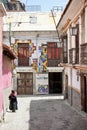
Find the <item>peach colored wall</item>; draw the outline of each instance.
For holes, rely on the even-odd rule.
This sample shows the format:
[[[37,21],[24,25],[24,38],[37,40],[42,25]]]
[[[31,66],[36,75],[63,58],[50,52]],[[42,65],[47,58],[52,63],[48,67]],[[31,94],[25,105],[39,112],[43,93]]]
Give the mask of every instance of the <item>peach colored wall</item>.
[[[2,88],[3,90],[2,85],[2,18],[0,16],[0,113],[2,110]]]

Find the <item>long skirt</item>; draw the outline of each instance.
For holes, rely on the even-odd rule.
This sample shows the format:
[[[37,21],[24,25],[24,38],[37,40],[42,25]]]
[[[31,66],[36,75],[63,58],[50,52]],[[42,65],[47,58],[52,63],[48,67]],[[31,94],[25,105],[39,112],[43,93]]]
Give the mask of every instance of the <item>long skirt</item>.
[[[9,107],[9,109],[13,111],[14,113],[16,109],[17,111],[18,107],[16,102],[10,102]]]

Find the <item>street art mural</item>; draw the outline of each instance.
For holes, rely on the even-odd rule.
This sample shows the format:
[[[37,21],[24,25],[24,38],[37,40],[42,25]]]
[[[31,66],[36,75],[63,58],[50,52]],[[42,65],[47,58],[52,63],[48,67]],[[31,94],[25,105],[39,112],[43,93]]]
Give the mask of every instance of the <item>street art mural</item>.
[[[46,85],[38,85],[38,93],[41,94],[48,94],[48,86]]]
[[[12,48],[16,55],[18,56],[18,43],[28,43],[29,45],[29,56],[30,58],[36,49],[36,46],[33,45],[35,44],[30,41],[32,40],[16,40],[15,45],[14,43]]]
[[[39,56],[38,67],[38,71],[41,72],[47,72],[47,45],[41,44],[43,45],[39,47],[39,49],[41,53],[40,58]]]
[[[48,94],[48,73],[43,74],[39,73],[40,74],[36,74],[36,93],[39,94]]]
[[[13,44],[12,48],[16,55],[18,56],[18,44],[20,43],[24,43],[24,44],[28,43],[29,45],[29,52],[27,56],[27,58],[28,56],[30,61],[31,59],[31,64],[29,61],[29,66],[32,66],[32,70],[33,69],[37,72],[47,72],[48,71],[47,68],[47,45],[45,44],[41,44],[43,45],[39,46],[38,50],[36,50],[36,45],[35,47],[34,42],[33,44],[31,40],[16,40],[15,44]],[[38,51],[38,57],[37,58],[33,58],[32,54],[36,55],[33,53],[36,51]],[[21,50],[20,55],[22,53],[21,49],[22,50],[24,49],[20,48],[20,52]],[[15,66],[14,64],[13,66]]]
[[[37,73],[38,69],[38,59],[35,59],[34,57],[32,67]]]
[[[36,46],[34,46],[34,42],[33,44],[31,40],[16,40],[15,44],[13,44],[12,48],[17,57],[17,58],[14,62],[14,64],[12,68],[14,68],[15,65],[16,67],[19,63],[19,60],[21,60],[21,63],[24,67],[25,63],[24,66],[22,62],[24,62],[23,58],[25,58],[26,65],[28,66],[32,66],[32,62],[31,64],[30,59],[34,60],[32,58],[32,54],[35,52],[36,48]],[[20,46],[18,45],[23,44]]]

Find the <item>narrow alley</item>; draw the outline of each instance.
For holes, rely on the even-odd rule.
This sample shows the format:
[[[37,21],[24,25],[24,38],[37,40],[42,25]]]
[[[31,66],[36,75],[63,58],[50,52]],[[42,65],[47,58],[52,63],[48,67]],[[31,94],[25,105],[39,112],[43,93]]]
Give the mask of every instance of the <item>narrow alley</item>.
[[[0,0],[0,130],[87,130],[87,0],[49,0],[35,0],[38,2],[27,0]],[[18,111],[17,108],[17,104],[16,95],[18,99]],[[13,100],[11,100],[11,95],[12,97]]]
[[[55,95],[53,98],[50,96],[25,96],[27,97],[21,96],[23,97],[18,97],[18,109],[16,112],[12,112],[8,110],[6,113],[4,123],[0,126],[0,130],[87,130],[87,115],[82,113],[82,114],[78,112],[73,108],[67,104],[66,100],[63,100],[61,97],[61,100],[58,100]]]

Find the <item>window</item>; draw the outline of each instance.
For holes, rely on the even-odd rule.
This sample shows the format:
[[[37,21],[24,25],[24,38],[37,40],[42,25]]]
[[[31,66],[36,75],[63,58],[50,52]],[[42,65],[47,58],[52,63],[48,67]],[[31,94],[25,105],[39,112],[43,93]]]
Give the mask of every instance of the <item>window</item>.
[[[29,44],[27,43],[18,43],[18,66],[29,66]]]
[[[29,18],[29,22],[33,24],[37,23],[37,17],[35,16],[30,16]]]
[[[47,49],[48,55],[48,66],[51,67],[58,66],[58,65],[60,62],[62,54],[62,47],[58,47],[58,46],[57,42],[51,42],[49,43],[48,44],[48,51]]]
[[[67,41],[67,36],[64,36],[63,39],[63,63],[67,63],[68,61],[68,55],[67,50],[68,52]]]

